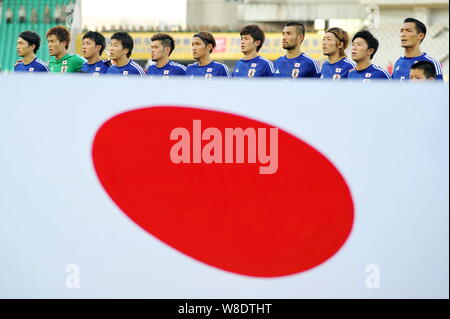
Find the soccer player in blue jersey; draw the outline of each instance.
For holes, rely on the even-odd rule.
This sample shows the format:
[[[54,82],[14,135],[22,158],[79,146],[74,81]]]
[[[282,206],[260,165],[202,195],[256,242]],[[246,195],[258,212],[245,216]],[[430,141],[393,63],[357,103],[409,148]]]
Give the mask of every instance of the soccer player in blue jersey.
[[[154,35],[151,39],[151,51],[152,61],[156,63],[149,66],[147,70],[147,76],[161,76],[164,78],[168,78],[172,76],[184,76],[186,72],[186,67],[183,65],[170,60],[169,58],[175,48],[175,42],[173,38],[167,34],[159,33]]]
[[[319,62],[301,51],[301,46],[305,37],[305,28],[303,24],[299,22],[288,22],[285,26],[282,33],[283,37],[282,46],[287,51],[286,55],[279,58],[274,62],[275,70],[275,76],[278,77],[298,79],[299,78],[320,78],[320,67]]]
[[[431,81],[436,80],[436,75],[437,77],[435,66],[432,62],[428,61],[420,61],[412,65],[410,72],[410,81],[416,82],[417,81]]]
[[[113,34],[111,38],[110,51],[110,58],[114,61],[114,65],[108,69],[107,74],[112,74],[126,76],[130,75],[145,76],[145,72],[138,63],[130,59],[134,46],[134,42],[132,37],[126,32],[118,32]]]
[[[379,47],[379,42],[369,31],[363,30],[365,31],[360,31],[355,34],[352,40],[352,58],[356,63],[356,68],[349,72],[348,79],[357,80],[361,80],[364,82],[369,82],[373,79],[390,79],[388,72],[376,65],[372,64],[372,60]]]
[[[345,51],[347,49],[349,42],[349,36],[347,32],[340,28],[330,28],[325,34],[323,40],[323,54],[329,58],[322,66],[321,71],[321,78],[335,80],[346,79],[350,70],[356,67],[354,62],[347,58]]]
[[[244,58],[238,61],[235,66],[233,74],[233,77],[245,77],[249,78],[260,77],[274,77],[274,69],[273,62],[265,58],[258,55],[258,54],[264,43],[265,39],[264,31],[257,25],[247,25],[240,30],[241,42],[241,51],[244,55]]]
[[[41,60],[36,57],[36,53],[38,52],[40,46],[41,40],[38,34],[34,32],[30,31],[23,31],[19,36],[17,42],[17,54],[23,59],[14,66],[14,72],[49,72],[47,65]]]
[[[436,80],[443,80],[442,67],[439,61],[420,51],[420,46],[426,35],[427,30],[425,25],[419,20],[412,18],[406,18],[400,32],[401,45],[404,50],[404,56],[399,58],[394,65],[393,75],[393,79],[403,81],[407,81],[409,77],[411,66],[418,61],[428,61],[434,64],[436,71]]]
[[[216,45],[215,39],[211,33],[203,31],[194,35],[192,39],[192,48],[193,58],[198,61],[189,65],[187,68],[185,76],[193,78],[194,77],[204,77],[208,79],[219,76],[220,77],[229,77],[230,73],[228,68],[226,65],[212,60],[211,54]]]
[[[82,65],[81,72],[89,74],[96,76],[103,74],[107,72],[111,65],[109,61],[100,59],[105,49],[106,45],[106,41],[105,37],[101,34],[97,32],[89,31],[83,36],[82,49],[83,56],[88,61]]]

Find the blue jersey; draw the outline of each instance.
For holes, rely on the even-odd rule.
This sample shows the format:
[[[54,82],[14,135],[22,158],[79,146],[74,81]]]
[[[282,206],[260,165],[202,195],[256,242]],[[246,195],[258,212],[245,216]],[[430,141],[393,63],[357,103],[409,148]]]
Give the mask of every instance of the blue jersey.
[[[97,76],[100,74],[105,74],[111,66],[110,62],[106,60],[102,60],[92,64],[88,64],[88,62],[87,62],[82,65],[81,72],[84,73],[92,74],[93,76]]]
[[[350,70],[349,74],[348,75],[348,79],[353,80],[361,80],[364,82],[369,82],[373,79],[390,79],[389,73],[385,70],[380,67],[373,64],[363,70],[357,71],[359,70],[354,69]]]
[[[425,52],[421,56],[409,58],[407,57],[400,57],[396,62],[394,66],[393,79],[404,81],[404,80],[409,81],[410,75],[410,70],[413,64],[420,61],[427,61],[433,63],[435,67],[436,71],[436,79],[443,80],[442,69],[441,65],[439,61],[429,56]]]
[[[233,77],[246,77],[250,78],[259,77],[274,77],[274,67],[273,62],[261,56],[256,56],[258,57],[248,60],[241,59],[237,62],[234,69]]]
[[[46,64],[41,60],[37,58],[35,58],[32,62],[26,65],[22,62],[18,63],[14,68],[14,72],[49,72],[49,70]]]
[[[354,69],[356,66],[354,62],[347,58],[344,58],[339,61],[335,63],[332,64],[327,61],[322,65],[321,72],[321,78],[326,79],[338,80],[347,78],[350,70]]]
[[[145,76],[145,72],[144,71],[139,65],[139,64],[132,60],[130,60],[128,64],[122,67],[119,67],[115,65],[112,66],[108,69],[107,74],[123,75],[124,76],[132,75]]]
[[[150,76],[161,76],[165,78],[169,78],[171,76],[185,76],[187,67],[183,65],[172,61],[169,61],[167,64],[160,68],[158,68],[156,64],[153,64],[148,67],[147,71],[147,75]]]
[[[200,66],[198,62],[188,65],[185,76],[190,77],[204,77],[208,79],[210,78],[219,76],[224,77],[229,77],[230,73],[228,67],[224,64],[214,61],[204,66]]]
[[[274,62],[275,70],[275,77],[294,78],[294,79],[301,78],[316,78],[320,77],[320,67],[319,62],[314,59],[308,55],[303,53],[298,56],[292,59],[285,56],[280,57]]]

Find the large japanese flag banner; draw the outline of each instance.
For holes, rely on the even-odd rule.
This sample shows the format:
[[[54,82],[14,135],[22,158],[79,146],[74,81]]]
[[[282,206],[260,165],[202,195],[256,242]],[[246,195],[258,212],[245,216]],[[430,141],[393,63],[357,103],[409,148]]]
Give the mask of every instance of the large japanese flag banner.
[[[0,298],[449,298],[449,129],[448,86],[443,84],[362,83],[210,80],[125,78],[62,76],[0,76]]]

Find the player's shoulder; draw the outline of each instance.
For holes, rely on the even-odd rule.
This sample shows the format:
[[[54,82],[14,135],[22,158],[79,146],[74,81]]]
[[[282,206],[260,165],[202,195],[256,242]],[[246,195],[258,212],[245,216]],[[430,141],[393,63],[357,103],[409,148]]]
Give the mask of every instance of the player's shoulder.
[[[72,60],[84,63],[88,61],[83,57],[77,54],[72,54],[70,55],[69,55],[68,59],[71,60]]]
[[[169,64],[169,65],[175,68],[182,69],[184,71],[188,70],[187,69],[185,65],[178,63],[174,61],[170,61]]]
[[[143,69],[138,63],[133,60],[130,60],[129,66],[131,70],[133,70],[138,74],[142,76],[146,74],[145,73]]]
[[[443,74],[442,73],[442,67],[440,61],[430,56],[426,53],[423,54],[423,59],[424,61],[428,61],[434,64],[436,70],[436,74],[439,75]]]
[[[388,72],[383,68],[377,65],[373,64],[372,63],[372,68],[374,72],[378,74],[381,78],[385,77],[385,78],[389,79],[391,78]]]
[[[199,63],[197,62],[193,62],[195,63],[192,63],[187,66],[187,69],[192,68],[198,67],[199,65]]]
[[[350,59],[346,57],[347,58],[345,58],[341,61],[350,68],[352,68],[352,69],[356,67],[356,66],[355,62]]]
[[[274,60],[274,63],[278,63],[283,61],[287,58],[284,56],[285,55],[281,56]]]

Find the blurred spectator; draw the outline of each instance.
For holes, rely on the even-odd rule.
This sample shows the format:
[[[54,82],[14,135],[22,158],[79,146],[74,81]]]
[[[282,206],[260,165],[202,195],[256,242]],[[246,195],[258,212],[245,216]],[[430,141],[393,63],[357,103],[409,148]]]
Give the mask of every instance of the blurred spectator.
[[[62,6],[61,13],[61,19],[62,23],[65,23],[67,18],[67,6],[65,4]]]
[[[48,5],[46,5],[44,11],[44,16],[43,20],[45,24],[50,24],[50,19],[51,21],[50,14],[50,10]]]
[[[31,14],[30,17],[30,22],[33,24],[37,24],[39,22],[38,19],[38,14],[35,8],[32,8]]]
[[[54,20],[56,24],[60,24],[61,22],[61,6],[59,4],[55,7],[54,14]]]
[[[20,7],[18,11],[19,23],[25,23],[26,21],[26,10],[24,6],[23,5],[21,6]]]
[[[13,13],[11,9],[12,8],[8,8],[6,11],[5,15],[6,19],[6,23],[12,23],[13,19]]]

